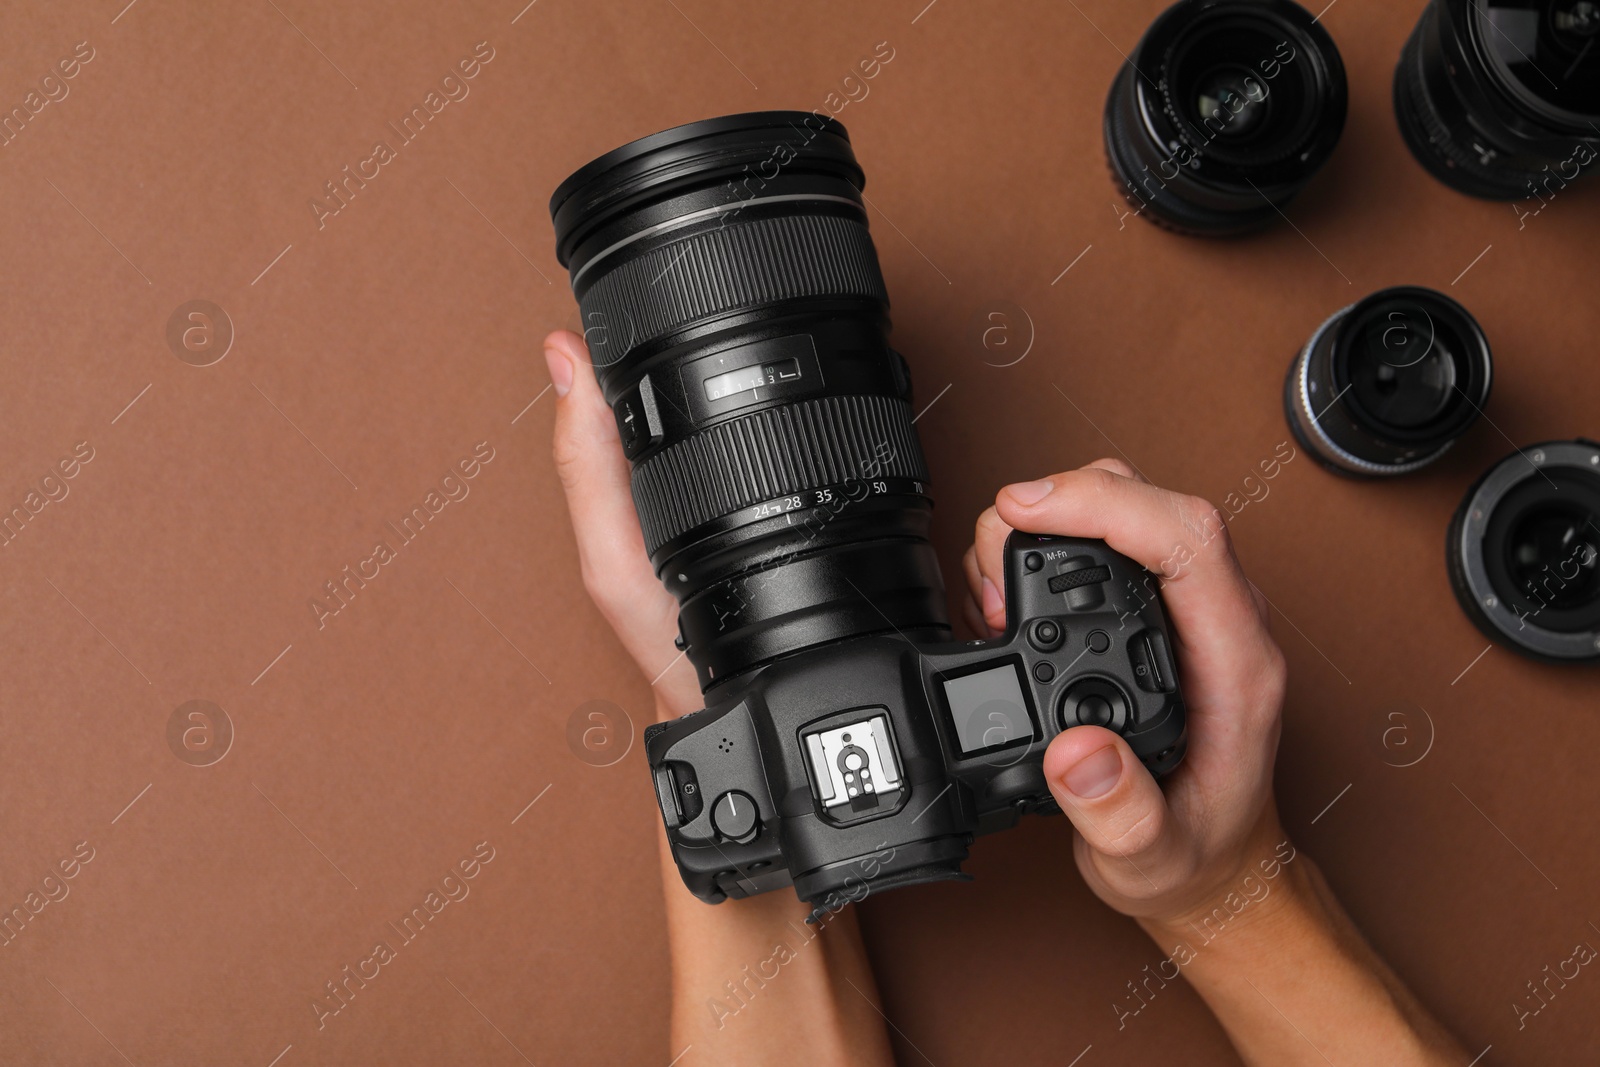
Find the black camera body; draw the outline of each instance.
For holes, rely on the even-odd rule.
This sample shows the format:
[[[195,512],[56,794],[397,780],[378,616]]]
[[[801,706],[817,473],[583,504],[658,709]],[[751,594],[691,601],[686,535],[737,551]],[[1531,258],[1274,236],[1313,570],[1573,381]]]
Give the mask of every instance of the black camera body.
[[[896,634],[864,636],[786,657],[722,685],[707,709],[645,730],[646,751],[671,846],[686,885],[703,901],[741,898],[790,885],[821,913],[884,888],[965,877],[959,868],[975,835],[1011,828],[1023,813],[1059,813],[1042,774],[1042,756],[1052,737],[1076,725],[1099,725],[1117,731],[1158,778],[1180,764],[1186,743],[1185,715],[1163,609],[1151,574],[1101,541],[1012,533],[1004,547],[1007,631],[994,641],[926,642]]]
[[[1113,727],[1158,776],[1182,760],[1186,727],[1156,579],[1102,542],[1012,534],[1004,551],[1010,625],[1002,640],[953,642],[932,531],[930,476],[917,434],[909,363],[890,346],[889,297],[868,226],[863,175],[843,125],[820,113],[778,111],[706,119],[638,139],[593,160],[562,182],[550,200],[559,260],[568,268],[597,380],[615,415],[645,550],[658,577],[678,601],[678,647],[695,669],[707,709],[645,731],[647,754],[672,849],[687,886],[708,903],[789,886],[822,911],[885,888],[963,877],[960,866],[975,835],[1012,826],[1023,811],[1054,809],[1042,772],[1042,754],[1053,736],[1080,723]]]

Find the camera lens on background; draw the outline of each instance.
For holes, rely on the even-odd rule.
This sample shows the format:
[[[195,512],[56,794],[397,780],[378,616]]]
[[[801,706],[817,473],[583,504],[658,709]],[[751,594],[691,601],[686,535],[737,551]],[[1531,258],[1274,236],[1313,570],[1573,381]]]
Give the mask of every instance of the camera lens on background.
[[[806,112],[765,112],[699,121],[634,141],[587,164],[562,183],[551,200],[559,260],[568,267],[600,385],[615,414],[632,475],[634,501],[652,564],[680,605],[680,636],[704,690],[780,656],[860,635],[885,632],[932,640],[949,638],[942,579],[931,543],[928,475],[912,419],[909,376],[903,359],[888,346],[888,300],[861,197],[864,178],[842,124]]]
[[[1445,295],[1418,286],[1383,289],[1336,313],[1317,330],[1291,366],[1285,385],[1285,406],[1289,425],[1299,443],[1333,471],[1354,476],[1380,476],[1408,473],[1436,460],[1476,420],[1489,396],[1492,376],[1492,354],[1481,328],[1466,310]]]
[[[1106,105],[1104,123],[1105,148],[1114,178],[1133,207],[1156,223],[1185,234],[1216,236],[1244,233],[1269,224],[1329,158],[1340,136],[1346,115],[1347,93],[1343,63],[1331,38],[1309,12],[1289,0],[1180,0],[1151,25],[1114,81]]]
[[[1496,465],[1474,485],[1451,521],[1447,538],[1447,562],[1453,589],[1465,613],[1489,639],[1535,658],[1563,662],[1600,661],[1600,444],[1581,440],[1548,442],[1515,452]]]
[[[1432,0],[1405,46],[1394,79],[1394,106],[1401,131],[1413,155],[1434,177],[1463,193],[1489,199],[1510,200],[1551,195],[1577,177],[1600,148],[1600,5],[1592,0]]]

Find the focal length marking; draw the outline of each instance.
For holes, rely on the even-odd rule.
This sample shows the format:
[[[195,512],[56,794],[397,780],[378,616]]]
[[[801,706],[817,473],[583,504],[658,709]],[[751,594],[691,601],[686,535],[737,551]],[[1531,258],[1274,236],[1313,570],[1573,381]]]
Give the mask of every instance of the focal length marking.
[[[850,505],[879,496],[909,495],[926,496],[927,485],[919,480],[899,478],[865,479],[795,492],[746,506],[736,516],[730,516],[735,527],[787,515],[792,526],[795,512],[813,512],[821,508],[829,513],[828,517]]]

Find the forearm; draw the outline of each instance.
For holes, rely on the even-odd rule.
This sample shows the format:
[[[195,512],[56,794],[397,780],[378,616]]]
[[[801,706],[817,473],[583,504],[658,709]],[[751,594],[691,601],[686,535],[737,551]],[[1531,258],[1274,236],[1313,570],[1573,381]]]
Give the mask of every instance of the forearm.
[[[861,940],[854,905],[824,915],[813,925],[805,921],[811,909],[787,889],[712,906],[697,899],[684,887],[663,833],[660,849],[672,969],[673,997],[670,1059],[692,1046],[694,1051],[683,1063],[758,1065],[803,1063],[825,1065],[893,1065],[893,1060],[870,966]]]
[[[1179,920],[1140,923],[1211,1007],[1246,1064],[1280,1065],[1341,1063],[1382,1063],[1399,1067],[1466,1064],[1468,1057],[1452,1036],[1430,1015],[1364,939],[1343,910],[1309,857],[1291,851],[1274,818],[1270,843],[1255,846],[1248,871],[1193,913]],[[1260,864],[1280,862],[1276,877],[1267,879]],[[1247,874],[1254,879],[1253,886],[1241,887]]]

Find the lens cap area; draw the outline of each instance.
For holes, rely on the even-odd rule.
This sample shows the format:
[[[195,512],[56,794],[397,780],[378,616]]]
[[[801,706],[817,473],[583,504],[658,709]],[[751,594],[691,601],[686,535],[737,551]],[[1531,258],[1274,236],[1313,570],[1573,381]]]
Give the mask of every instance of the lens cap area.
[[[1518,98],[1566,113],[1566,118],[1600,119],[1600,3],[1595,0],[1475,0],[1472,4],[1474,35],[1500,77]]]
[[[1447,549],[1452,587],[1466,614],[1489,638],[1534,658],[1567,662],[1600,661],[1600,445],[1586,440],[1546,442],[1511,454],[1484,475],[1467,495],[1450,526]]]
[[[1157,224],[1182,233],[1209,236],[1241,234],[1269,225],[1330,157],[1344,129],[1348,94],[1343,62],[1332,39],[1309,11],[1290,0],[1179,0],[1151,24],[1111,87],[1103,120],[1107,159],[1125,197]]]
[[[1182,131],[1193,143],[1205,145],[1214,171],[1232,168],[1249,171],[1253,180],[1271,180],[1267,169],[1332,144],[1326,137],[1316,145],[1309,144],[1330,116],[1323,113],[1335,97],[1330,80],[1319,77],[1320,65],[1300,54],[1306,46],[1306,28],[1271,4],[1230,4],[1197,14],[1175,38],[1160,83],[1168,115],[1181,121]],[[1335,141],[1343,119],[1332,130]]]
[[[769,111],[725,116],[689,123],[638,139],[597,157],[564,180],[551,197],[550,210],[556,234],[557,256],[563,266],[579,268],[580,247],[598,232],[610,233],[619,217],[634,220],[636,230],[658,222],[644,207],[697,191],[707,191],[706,204],[751,198],[780,174],[790,179],[804,175],[822,175],[836,180],[846,195],[864,186],[864,174],[855,159],[845,127],[830,117],[815,112]]]
[[[1349,409],[1374,432],[1388,439],[1407,442],[1453,439],[1472,422],[1487,397],[1490,358],[1486,341],[1473,319],[1457,303],[1429,289],[1386,289],[1355,306],[1335,335],[1332,365],[1336,392],[1348,388]]]
[[[1286,414],[1297,439],[1325,465],[1341,473],[1361,476],[1394,475],[1414,470],[1436,459],[1475,422],[1488,399],[1492,382],[1492,357],[1486,337],[1472,316],[1460,304],[1436,291],[1419,287],[1396,287],[1379,291],[1334,315],[1316,331],[1291,368],[1285,387]]]

